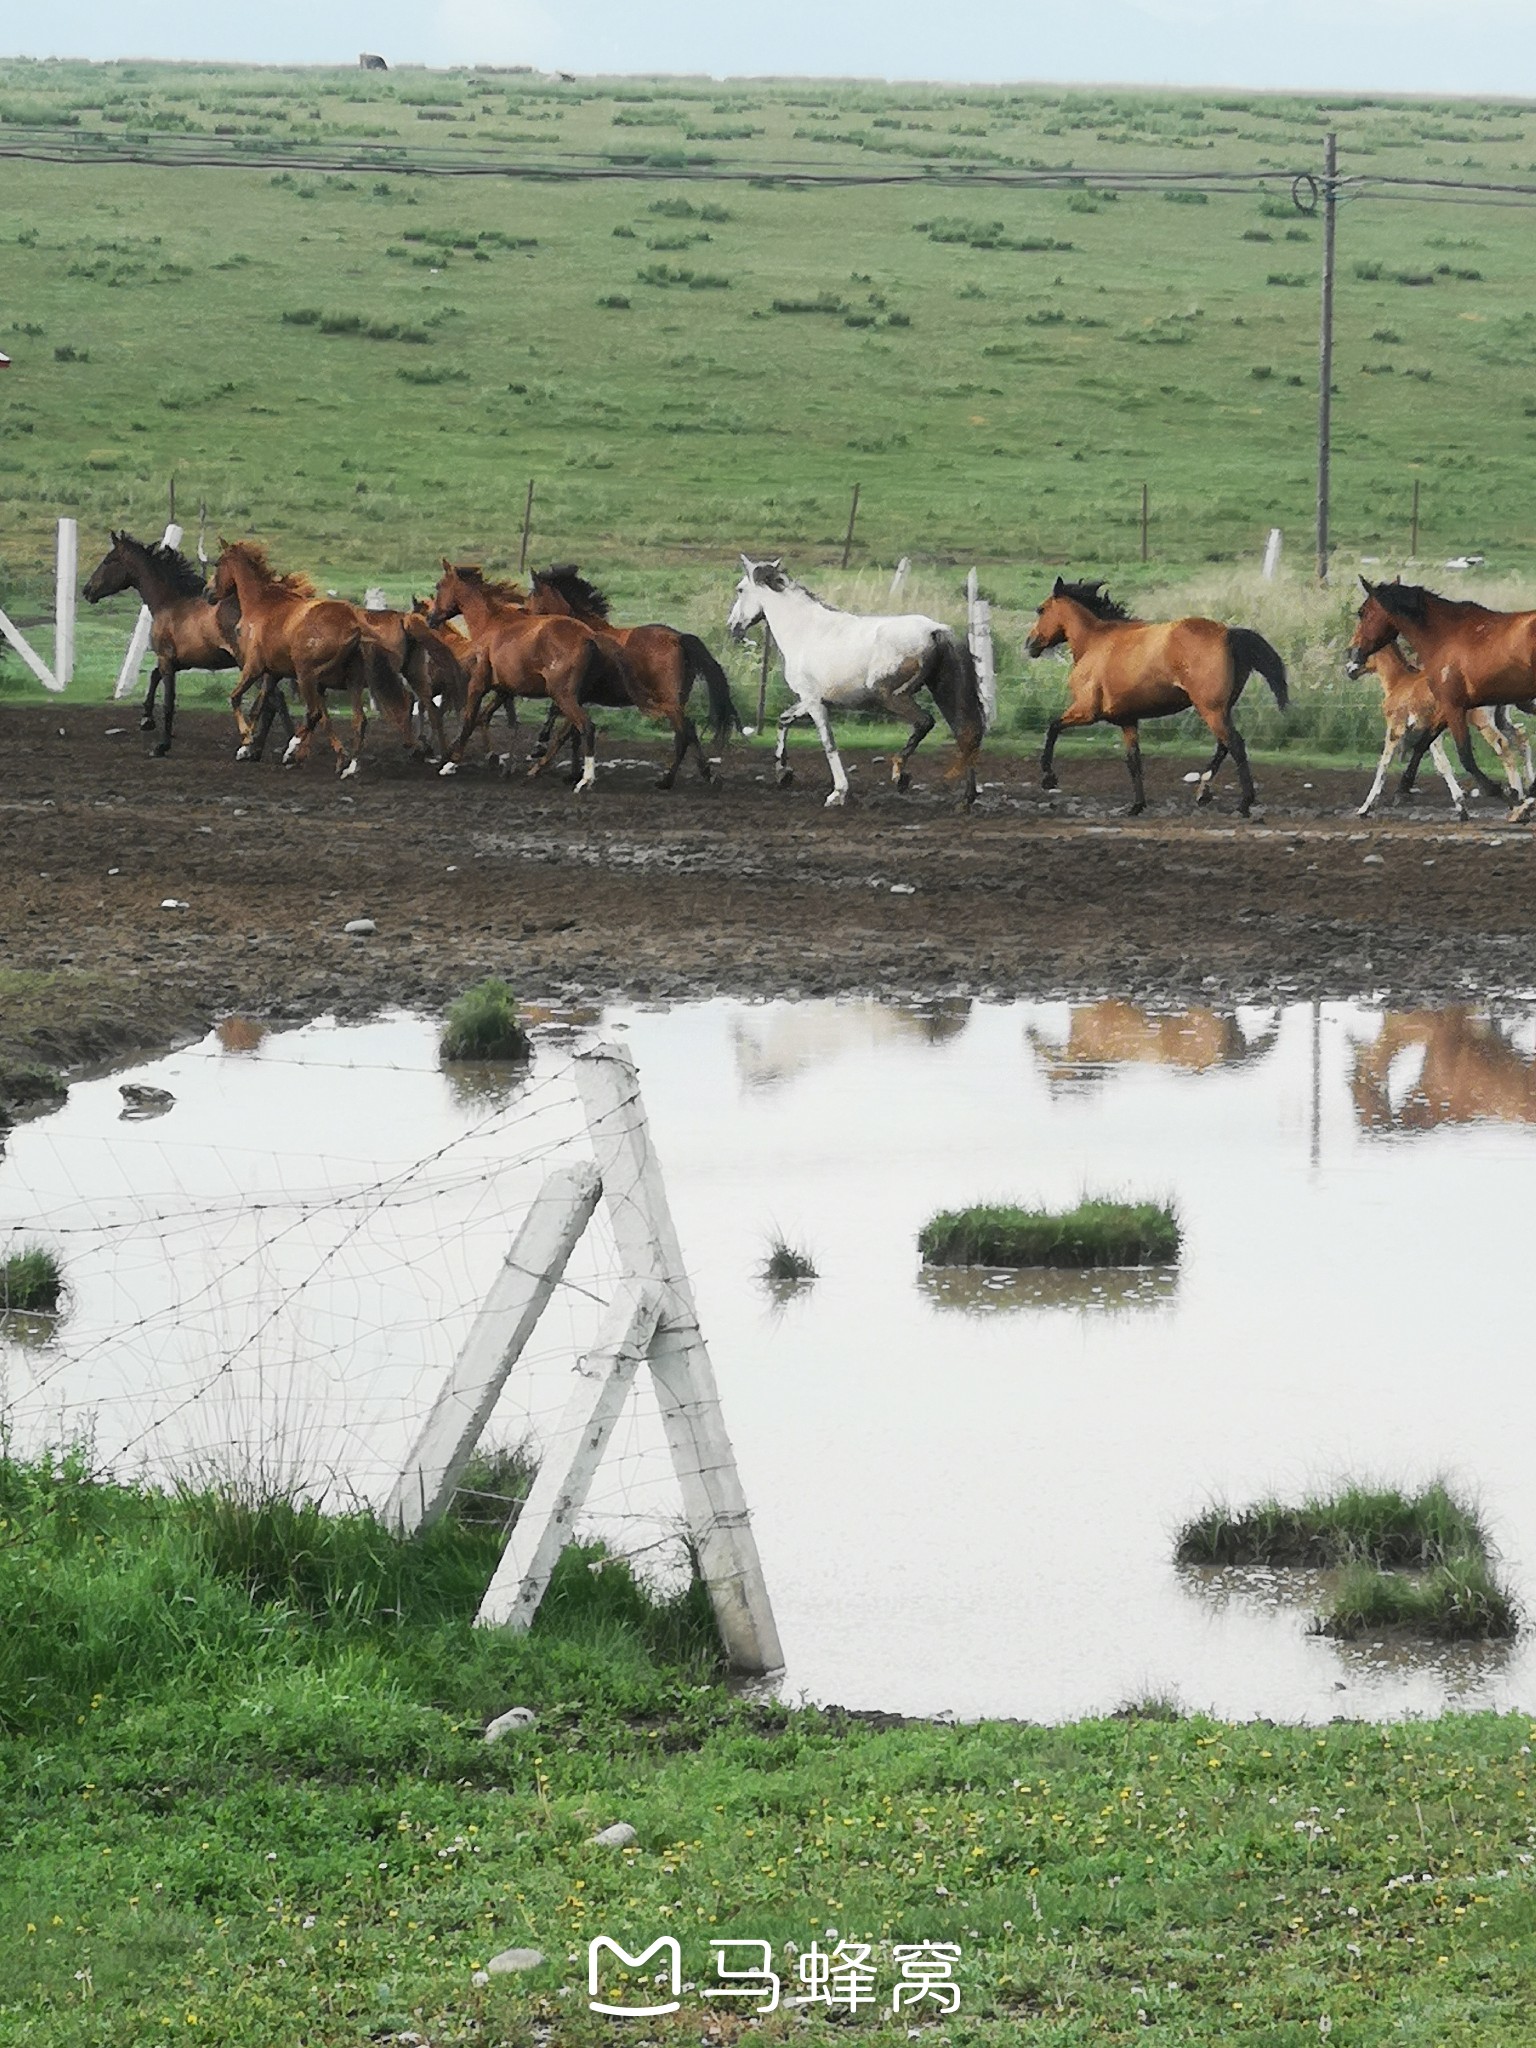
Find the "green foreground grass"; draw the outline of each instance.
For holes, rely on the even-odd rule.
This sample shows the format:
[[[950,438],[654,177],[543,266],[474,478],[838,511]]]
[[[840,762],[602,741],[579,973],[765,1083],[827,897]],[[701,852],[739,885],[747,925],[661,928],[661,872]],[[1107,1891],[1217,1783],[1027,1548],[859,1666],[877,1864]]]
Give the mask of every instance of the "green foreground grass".
[[[172,1500],[95,1480],[80,1460],[0,1467],[0,1816],[11,1851],[0,1871],[0,2041],[44,2048],[183,2042],[321,2048],[413,2032],[433,2042],[609,2042],[615,2025],[585,2012],[586,1942],[605,1933],[633,1951],[665,1932],[683,1944],[684,2009],[635,2039],[734,2039],[740,2008],[706,2001],[713,1936],[768,1940],[792,1984],[792,1944],[871,1943],[882,2003],[858,2016],[869,2042],[901,2042],[933,2009],[890,2013],[893,1942],[957,1941],[962,2007],[937,2036],[952,2043],[1180,2042],[1517,2043],[1536,2039],[1531,1724],[1516,1716],[1308,1729],[1130,1717],[1065,1726],[877,1724],[731,1697],[714,1679],[698,1596],[658,1607],[593,1555],[570,1553],[530,1637],[473,1632],[468,1619],[495,1537],[451,1524],[427,1544],[397,1545],[366,1520],[188,1493]],[[538,1947],[548,1960],[528,1977],[473,1984],[474,1970],[507,1945]],[[511,1703],[537,1709],[536,1728],[488,1748],[481,1726]],[[639,1838],[617,1854],[588,1838],[622,1818]],[[798,2015],[764,2021],[765,2039],[803,2036]]]
[[[929,1265],[1002,1267],[1055,1267],[1138,1266],[1170,1263],[1178,1257],[1182,1235],[1174,1212],[1168,1205],[1084,1197],[1069,1210],[1055,1211],[989,1203],[937,1214],[922,1227],[918,1241],[921,1258]]]
[[[1529,104],[1236,94],[614,79],[0,62],[0,135],[115,153],[98,163],[9,164],[0,465],[10,516],[0,543],[0,603],[26,624],[47,621],[55,517],[80,518],[83,574],[115,525],[158,534],[172,477],[188,529],[264,538],[278,561],[354,598],[376,583],[397,603],[431,586],[442,553],[514,568],[527,479],[535,479],[532,560],[578,557],[629,621],[663,616],[720,649],[738,549],[774,554],[839,603],[882,606],[899,556],[915,563],[904,602],[953,620],[972,561],[995,605],[1003,736],[1037,736],[1062,694],[1058,664],[1025,665],[1022,633],[1056,569],[1106,575],[1138,611],[1207,610],[1265,631],[1293,670],[1294,711],[1245,700],[1249,744],[1327,758],[1375,750],[1375,689],[1340,677],[1353,565],[1403,560],[1414,483],[1421,485],[1424,574],[1494,603],[1530,602],[1536,546],[1525,479],[1536,422],[1536,357],[1524,215],[1516,209],[1353,197],[1340,222],[1334,527],[1342,553],[1332,595],[1255,572],[1270,525],[1304,573],[1311,513],[1319,228],[1290,209],[1288,172],[1318,166],[1323,130],[1338,129],[1344,171],[1525,178],[1536,144]],[[296,161],[310,146],[396,152],[377,173],[132,164],[132,149],[176,143]],[[1092,171],[1217,171],[1268,170],[1268,193],[1110,191]],[[115,673],[134,607],[124,598],[81,621],[80,689],[98,693]],[[409,166],[435,149],[559,173],[535,182],[417,176]],[[965,188],[974,172],[1057,165],[1060,189]],[[812,190],[795,171],[915,174],[918,184]],[[835,573],[853,484],[862,486],[851,569]],[[738,698],[755,696],[754,654],[730,651]],[[1141,481],[1151,488],[1150,563],[1138,560]],[[1490,558],[1484,575],[1439,566],[1471,550]],[[12,660],[0,688],[35,695]]]

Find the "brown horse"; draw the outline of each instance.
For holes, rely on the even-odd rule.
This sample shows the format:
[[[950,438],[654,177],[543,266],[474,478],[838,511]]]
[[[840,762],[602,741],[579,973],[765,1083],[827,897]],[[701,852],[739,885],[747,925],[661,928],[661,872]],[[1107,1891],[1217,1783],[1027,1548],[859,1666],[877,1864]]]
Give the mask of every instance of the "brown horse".
[[[452,564],[445,559],[427,621],[435,629],[461,616],[471,637],[467,697],[461,730],[447,753],[439,773],[454,774],[478,721],[500,702],[510,706],[517,697],[547,699],[553,711],[573,727],[575,752],[583,765],[576,787],[583,791],[594,784],[596,730],[587,707],[590,702],[632,702],[623,659],[611,642],[602,640],[587,626],[570,616],[535,616],[526,608],[526,595],[518,585],[487,579],[479,566]],[[553,758],[549,748],[532,763],[529,773],[539,773]]]
[[[224,545],[215,572],[209,602],[220,606],[238,600],[241,676],[231,701],[247,747],[255,736],[240,711],[240,698],[258,678],[293,678],[305,703],[306,721],[284,750],[285,765],[304,760],[315,728],[324,725],[342,778],[357,774],[367,723],[365,691],[394,722],[406,746],[412,746],[410,700],[400,674],[359,608],[341,600],[319,598],[303,576],[276,574],[257,543],[239,542]],[[347,688],[352,698],[354,743],[350,759],[331,724],[325,697],[329,689]]]
[[[371,631],[378,638],[415,697],[424,726],[432,732],[439,762],[448,751],[443,722],[445,709],[461,720],[467,702],[469,642],[463,635],[431,628],[423,608],[406,611],[368,608],[362,613]]]
[[[1277,1042],[1279,1025],[1274,1021],[1252,1039],[1246,1038],[1235,1016],[1200,1006],[1159,1013],[1116,997],[1072,1009],[1067,1040],[1064,1045],[1032,1026],[1026,1029],[1026,1037],[1044,1066],[1048,1082],[1071,1087],[1102,1078],[1107,1069],[1130,1065],[1155,1065],[1190,1073],[1202,1073],[1263,1058]]]
[[[712,742],[721,748],[741,725],[724,670],[700,638],[660,624],[618,628],[610,623],[608,598],[568,563],[535,573],[528,608],[534,614],[575,616],[617,647],[624,657],[630,693],[616,702],[632,702],[644,715],[665,721],[674,732],[674,758],[657,783],[668,790],[691,747],[703,780],[712,780],[712,770],[686,706],[695,679],[704,680],[710,708]]]
[[[176,680],[182,670],[220,671],[240,666],[235,643],[217,611],[208,604],[204,576],[185,556],[163,543],[143,543],[124,531],[112,531],[110,549],[87,580],[82,593],[91,604],[132,588],[151,613],[150,642],[155,659],[141,713],[141,730],[154,732],[156,695],[164,687],[163,735],[152,751],[159,757],[170,753],[176,708]]]
[[[1455,814],[1464,821],[1468,815],[1462,792],[1447,758],[1433,693],[1425,673],[1405,657],[1396,639],[1367,657],[1363,667],[1375,673],[1382,686],[1385,741],[1372,786],[1356,815],[1368,817],[1379,799],[1393,755],[1413,736],[1427,729],[1435,732],[1428,750],[1450,794]],[[1470,722],[1478,727],[1501,760],[1515,798],[1523,794],[1514,748],[1506,727],[1499,722],[1508,715],[1502,705],[1493,710],[1479,708],[1470,713]]]
[[[1212,779],[1230,751],[1241,783],[1240,814],[1249,815],[1255,794],[1245,746],[1231,715],[1250,674],[1256,671],[1268,682],[1281,709],[1288,704],[1286,674],[1280,654],[1256,632],[1197,617],[1152,623],[1132,619],[1099,582],[1067,584],[1059,576],[1024,645],[1032,658],[1065,641],[1073,657],[1068,708],[1049,724],[1041,758],[1042,787],[1059,786],[1051,763],[1061,730],[1107,722],[1120,726],[1133,788],[1132,817],[1145,809],[1139,734],[1140,721],[1195,709],[1215,737],[1216,751],[1201,775],[1197,804],[1210,802]]]
[[[1475,761],[1468,722],[1474,709],[1498,705],[1528,706],[1536,693],[1536,612],[1502,613],[1470,601],[1448,599],[1423,587],[1396,582],[1372,584],[1361,578],[1365,595],[1346,657],[1346,673],[1358,678],[1370,657],[1400,635],[1414,648],[1434,699],[1436,718],[1416,735],[1399,794],[1409,788],[1425,752],[1441,730],[1449,729],[1463,767],[1489,796],[1508,801],[1507,796]],[[1530,799],[1518,815],[1529,815]]]

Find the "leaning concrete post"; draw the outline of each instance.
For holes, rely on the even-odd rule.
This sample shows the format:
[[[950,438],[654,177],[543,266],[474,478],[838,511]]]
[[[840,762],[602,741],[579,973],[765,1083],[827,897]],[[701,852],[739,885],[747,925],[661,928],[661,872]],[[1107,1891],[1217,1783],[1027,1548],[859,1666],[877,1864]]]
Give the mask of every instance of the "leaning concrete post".
[[[713,1372],[640,1100],[635,1067],[620,1049],[604,1043],[577,1057],[573,1065],[623,1269],[630,1279],[659,1281],[665,1293],[659,1323],[649,1345],[649,1361],[687,1520],[729,1663],[737,1672],[760,1673],[780,1668],[783,1656]]]

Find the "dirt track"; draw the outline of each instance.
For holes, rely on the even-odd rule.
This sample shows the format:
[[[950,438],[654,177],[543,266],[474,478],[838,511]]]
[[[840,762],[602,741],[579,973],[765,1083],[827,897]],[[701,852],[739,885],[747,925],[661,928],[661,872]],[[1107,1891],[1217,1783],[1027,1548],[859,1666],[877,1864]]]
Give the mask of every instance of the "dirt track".
[[[1532,835],[1496,820],[1458,827],[1427,782],[1414,808],[1365,827],[1353,815],[1365,778],[1310,770],[1261,770],[1261,813],[1238,820],[1229,786],[1215,810],[1195,815],[1174,762],[1148,760],[1149,813],[1128,822],[1119,760],[1063,762],[1067,792],[1046,796],[1031,761],[996,754],[985,762],[983,800],[969,819],[954,809],[937,752],[920,764],[921,789],[899,799],[871,758],[855,756],[857,804],[828,813],[820,755],[798,754],[796,788],[775,791],[766,755],[737,744],[720,787],[657,792],[641,750],[616,742],[595,793],[575,800],[561,781],[501,780],[479,769],[439,781],[377,731],[361,779],[338,785],[319,755],[300,771],[233,762],[226,716],[184,713],[173,758],[154,761],[124,707],[0,709],[0,816],[4,964],[109,978],[118,1042],[153,1043],[229,1010],[284,1016],[439,1003],[485,972],[502,972],[524,996],[1109,991],[1141,996],[1389,993],[1401,999],[1464,997],[1523,988],[1536,980]],[[361,915],[377,921],[376,937],[344,939],[342,924]]]

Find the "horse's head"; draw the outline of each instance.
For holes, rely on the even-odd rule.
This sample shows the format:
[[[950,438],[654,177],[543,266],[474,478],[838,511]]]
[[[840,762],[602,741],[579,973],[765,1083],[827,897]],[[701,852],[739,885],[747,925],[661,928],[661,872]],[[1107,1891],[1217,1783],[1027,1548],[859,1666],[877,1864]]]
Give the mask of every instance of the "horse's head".
[[[1066,640],[1071,618],[1069,607],[1071,601],[1064,580],[1058,576],[1050,596],[1037,608],[1036,621],[1024,643],[1025,652],[1032,658],[1037,658]]]
[[[129,535],[114,530],[111,535],[112,546],[84,585],[83,594],[89,602],[94,603],[134,586],[137,568],[129,552]]]
[[[442,572],[426,614],[428,626],[439,629],[460,614],[463,592],[463,580],[460,570],[445,557],[442,561]]]
[[[231,597],[239,597],[235,573],[235,546],[220,540],[220,549],[207,590],[207,602],[216,608]]]
[[[1365,673],[1371,658],[1396,640],[1399,627],[1391,609],[1391,585],[1371,585],[1363,576],[1360,580],[1365,597],[1358,611],[1356,628],[1345,654],[1345,672],[1351,679],[1357,679]]]
[[[727,620],[727,629],[733,639],[741,639],[752,625],[764,617],[763,590],[784,588],[784,579],[781,560],[755,562],[743,554],[740,558],[745,572],[736,588],[733,604]]]

